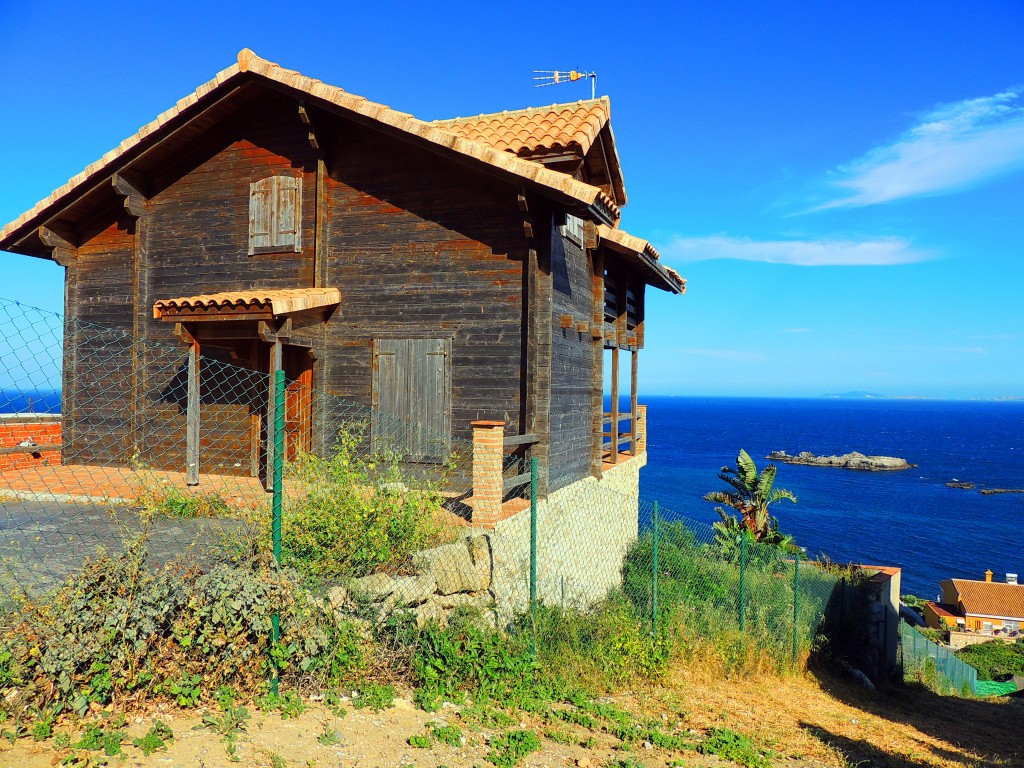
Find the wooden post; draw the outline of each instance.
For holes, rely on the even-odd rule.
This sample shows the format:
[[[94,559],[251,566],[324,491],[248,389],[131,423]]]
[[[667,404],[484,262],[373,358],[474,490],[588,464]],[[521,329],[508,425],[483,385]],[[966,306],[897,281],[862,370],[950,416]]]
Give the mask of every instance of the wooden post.
[[[603,395],[604,391],[603,363],[604,355],[603,327],[605,302],[604,251],[596,248],[593,252],[593,308],[591,322],[592,362],[591,402],[592,414],[592,441],[591,474],[599,480],[602,476],[604,415]]]
[[[611,443],[611,464],[618,464],[619,409],[619,347],[615,346],[612,350],[611,407],[611,422],[610,429],[612,442]]]
[[[472,468],[473,484],[472,524],[493,528],[502,518],[503,474],[502,460],[504,447],[504,421],[479,420],[472,422],[473,434],[473,464]]]
[[[631,353],[631,403],[630,454],[634,456],[638,453],[636,442],[637,442],[637,423],[638,401],[638,352],[635,348]]]
[[[190,486],[199,485],[200,452],[200,350],[198,341],[193,338],[189,351],[188,366],[188,378],[186,424],[186,484]]]
[[[274,432],[275,422],[276,379],[278,371],[282,369],[283,344],[280,338],[275,338],[270,349],[268,396],[267,405],[266,438],[266,460],[264,482],[266,490],[272,490],[273,471],[275,454]]]
[[[636,441],[638,453],[644,453],[647,449],[647,410],[648,406],[644,404],[639,404],[635,406],[637,410],[636,433]]]

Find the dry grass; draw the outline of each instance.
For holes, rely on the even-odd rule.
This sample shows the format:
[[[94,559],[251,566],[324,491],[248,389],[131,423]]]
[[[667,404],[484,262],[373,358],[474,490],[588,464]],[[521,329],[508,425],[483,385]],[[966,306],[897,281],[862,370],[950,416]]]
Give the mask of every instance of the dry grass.
[[[663,685],[637,694],[637,704],[649,713],[680,712],[687,726],[701,732],[712,727],[728,727],[752,737],[762,747],[770,748],[783,758],[847,767],[909,768],[913,766],[1024,766],[1024,702],[1016,699],[976,700],[939,696],[922,688],[912,687],[886,692],[870,691],[849,680],[824,671],[800,676],[762,676],[723,680],[712,668],[686,665],[674,669]]]

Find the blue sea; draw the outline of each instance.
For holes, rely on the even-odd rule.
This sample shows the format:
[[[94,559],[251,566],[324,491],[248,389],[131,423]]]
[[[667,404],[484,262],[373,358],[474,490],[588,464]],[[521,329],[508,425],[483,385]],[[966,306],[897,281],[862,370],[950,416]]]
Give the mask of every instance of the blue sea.
[[[782,530],[814,556],[823,554],[834,561],[903,567],[903,592],[934,599],[941,579],[953,577],[979,579],[990,568],[1001,582],[1007,572],[1024,575],[1024,494],[980,495],[979,488],[1024,488],[1024,402],[940,401],[872,399],[772,399],[647,397],[649,466],[641,473],[641,495],[676,514],[710,523],[718,519],[713,504],[701,500],[704,493],[724,487],[715,474],[725,465],[734,466],[738,451],[745,448],[760,467],[771,450],[831,455],[851,452],[902,457],[919,467],[899,472],[869,472],[780,464],[777,485],[795,493],[799,503],[780,502],[775,510]],[[943,484],[956,480],[976,483],[975,490],[950,489]]]

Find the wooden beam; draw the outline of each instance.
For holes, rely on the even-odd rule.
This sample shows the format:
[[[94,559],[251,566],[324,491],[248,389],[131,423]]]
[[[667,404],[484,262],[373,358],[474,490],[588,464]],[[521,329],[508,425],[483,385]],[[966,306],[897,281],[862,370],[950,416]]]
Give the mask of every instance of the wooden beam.
[[[631,387],[630,452],[634,457],[637,453],[637,444],[636,446],[637,432],[638,394],[638,352],[634,350],[631,354]]]
[[[146,212],[146,198],[140,190],[137,175],[126,171],[119,173],[115,173],[111,178],[111,183],[116,192],[123,197],[123,204],[126,211],[132,216],[138,219],[144,216]]]
[[[189,349],[188,370],[187,406],[186,415],[186,484],[190,486],[199,485],[200,455],[200,369],[199,343],[193,339]]]
[[[51,258],[61,266],[66,268],[70,266],[77,257],[77,247],[71,240],[69,235],[58,232],[45,226],[40,226],[37,231],[39,239],[45,247],[51,249]]]
[[[592,421],[591,474],[598,479],[602,478],[603,432],[603,407],[604,377],[603,373],[604,349],[602,334],[604,306],[604,252],[596,249],[591,252],[593,256],[593,264],[592,287],[593,291],[592,316],[590,327],[592,351],[591,403]]]
[[[611,449],[611,462],[613,465],[618,463],[618,447],[617,442],[619,431],[619,350],[616,346],[612,351],[611,398],[611,426],[610,428],[612,440]]]

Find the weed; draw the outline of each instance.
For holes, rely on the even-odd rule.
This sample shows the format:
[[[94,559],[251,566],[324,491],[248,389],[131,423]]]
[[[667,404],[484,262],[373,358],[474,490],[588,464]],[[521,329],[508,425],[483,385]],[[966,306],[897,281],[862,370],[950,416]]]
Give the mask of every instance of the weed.
[[[141,750],[146,757],[157,751],[166,749],[168,742],[174,741],[174,735],[172,729],[161,721],[156,720],[144,736],[133,740],[132,744]]]
[[[196,730],[204,727],[220,735],[230,760],[234,762],[240,761],[237,751],[237,743],[240,733],[246,729],[250,714],[244,706],[229,705],[218,714],[211,712],[204,715],[201,725],[195,726]]]
[[[429,724],[431,734],[438,742],[455,747],[459,747],[463,745],[465,741],[461,730],[456,726],[445,726],[438,724]]]
[[[296,719],[305,711],[305,706],[300,695],[295,691],[287,691],[282,694],[267,693],[257,699],[257,706],[264,712],[278,711],[282,719]]]
[[[390,685],[384,685],[371,681],[363,684],[358,690],[352,701],[353,706],[359,709],[368,708],[375,712],[380,712],[393,706],[395,695],[395,688]]]
[[[608,768],[646,768],[643,763],[633,758],[627,758],[625,759],[618,759],[608,764]]]
[[[430,735],[413,735],[406,740],[408,744],[413,747],[423,749],[431,749],[434,745],[434,740]]]
[[[771,762],[762,750],[757,749],[749,738],[727,728],[713,728],[705,739],[697,745],[697,751],[703,754],[714,754],[721,758],[738,764],[747,768],[770,768]]]
[[[549,728],[544,731],[544,737],[554,742],[569,745],[577,744],[578,740],[572,733],[552,728]]]
[[[489,744],[491,748],[485,758],[498,768],[512,768],[525,756],[541,748],[540,740],[533,731],[525,730],[512,730],[500,737],[490,740]]]
[[[337,731],[333,729],[329,729],[326,720],[322,726],[322,731],[320,735],[318,735],[317,740],[322,746],[335,746],[341,744],[343,740],[341,734]]]
[[[75,749],[81,749],[91,751],[101,751],[107,756],[116,756],[122,753],[121,745],[125,737],[125,733],[119,729],[106,730],[103,725],[98,723],[89,726],[80,740],[72,745]]]
[[[192,707],[199,703],[202,692],[202,677],[198,675],[183,675],[177,679],[167,682],[165,686],[167,693],[174,697],[180,707]]]
[[[287,768],[287,762],[284,757],[277,753],[270,752],[268,755],[271,768]]]

